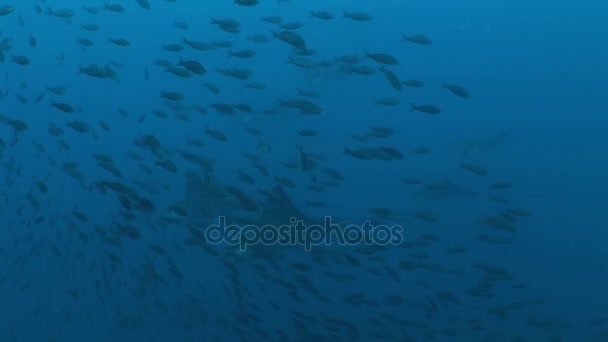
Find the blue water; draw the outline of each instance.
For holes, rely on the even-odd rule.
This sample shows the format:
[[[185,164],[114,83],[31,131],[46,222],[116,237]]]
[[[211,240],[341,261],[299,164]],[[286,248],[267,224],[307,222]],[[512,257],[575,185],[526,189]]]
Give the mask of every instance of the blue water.
[[[608,3],[599,0],[505,1],[388,0],[378,1],[260,0],[256,6],[239,6],[229,1],[149,0],[150,10],[133,1],[120,1],[124,11],[111,11],[100,1],[3,1],[0,12],[0,77],[0,180],[0,341],[608,341],[608,240],[606,231],[608,150],[607,130],[608,48],[606,44]],[[190,239],[220,217],[240,212],[234,195],[224,193],[217,203],[227,203],[203,219],[167,220],[168,208],[184,199],[187,171],[239,188],[260,207],[266,202],[263,192],[276,186],[275,176],[289,178],[296,186],[284,189],[296,206],[311,217],[330,216],[343,225],[371,222],[404,228],[403,241],[396,246],[322,246],[309,252],[279,248],[272,257],[236,252],[230,245],[193,244]],[[269,15],[304,24],[295,31],[312,51],[307,55],[269,34],[279,26],[259,20]],[[383,66],[402,80],[422,80],[425,87],[395,90],[365,52],[392,54],[400,64]],[[152,202],[154,210],[127,209],[103,182],[121,182]],[[398,148],[405,157],[388,160],[362,160],[343,152],[381,146]],[[167,72],[158,59],[175,65],[180,59],[200,61],[207,73],[183,78]],[[303,115],[279,103],[293,98],[310,100],[322,108],[322,115]],[[376,73],[366,76],[345,72],[346,64],[334,61],[345,55],[356,55]],[[310,170],[290,169],[283,164],[299,161],[298,145],[319,164]],[[178,155],[182,149],[213,160],[213,171],[206,171]],[[211,108],[212,103],[246,104],[253,109],[226,116]],[[110,68],[117,78],[95,78],[77,71],[91,64]],[[390,127],[395,134],[359,142],[351,136],[365,134],[370,127]],[[302,68],[288,62],[288,56],[332,62],[330,67]],[[199,51],[183,44],[183,38],[207,43],[230,42],[232,46]],[[210,23],[211,18],[238,20],[240,33],[229,33]],[[221,75],[217,68],[247,68],[252,74],[247,81]],[[146,135],[156,136],[162,147],[151,152],[133,144]],[[429,186],[447,180],[460,192],[443,196],[429,190]],[[109,155],[121,178],[98,166],[94,154]],[[438,105],[441,114],[410,112],[410,103]],[[433,39],[430,46],[401,41],[401,35],[421,34]],[[443,81],[460,85],[470,93],[470,98],[460,97],[441,87]],[[343,17],[342,11],[369,13],[374,20],[362,22]],[[170,108],[160,92],[180,92],[185,98]],[[327,185],[326,168],[337,170],[345,177],[333,187]],[[257,154],[269,174],[261,174],[243,153]],[[251,58],[227,57],[229,52],[252,48],[257,54]],[[508,232],[487,224],[496,215],[510,223]],[[85,121],[91,128],[82,134],[66,125],[73,120]],[[65,172],[63,163],[75,163],[82,176],[79,180]],[[222,131],[228,139],[221,143],[205,133],[207,128]],[[141,234],[136,239],[117,231],[127,223]],[[72,10],[68,19],[49,15],[49,8]],[[483,176],[462,168],[462,162],[485,168]],[[332,12],[332,20],[312,18],[309,11]],[[125,38],[131,44],[124,48],[107,42],[108,38]],[[72,105],[75,113],[67,113],[50,105],[55,102]],[[399,99],[399,106],[374,104],[385,97]],[[238,169],[255,178],[253,186],[238,178]],[[165,159],[174,162],[176,173],[155,164]],[[48,133],[50,123],[64,129],[58,138]],[[428,154],[410,153],[419,144],[432,148]],[[320,98],[298,96],[298,89],[317,92]],[[492,189],[499,180],[513,183],[509,189]],[[297,135],[301,129],[315,129],[315,138]],[[60,84],[67,89],[61,96],[47,90]],[[261,33],[269,42],[257,43],[247,37]],[[184,49],[174,53],[162,47],[179,43]],[[369,208],[384,208],[392,213],[375,216]],[[95,44],[86,48],[76,40],[87,37]],[[246,88],[248,81],[264,84],[264,89]],[[421,219],[420,211],[434,215],[436,222]],[[96,32],[81,29],[90,22],[98,25]],[[204,83],[216,85],[221,93],[212,93]],[[323,201],[323,207],[309,206],[306,201]],[[136,197],[125,195],[128,203],[136,207]],[[422,184],[409,184],[401,178],[414,178]],[[186,143],[200,138],[204,147]],[[479,236],[501,239],[497,245]],[[206,115],[193,108],[194,104],[206,108]],[[153,113],[158,109],[168,113],[164,118]],[[17,63],[23,55],[30,63]]]

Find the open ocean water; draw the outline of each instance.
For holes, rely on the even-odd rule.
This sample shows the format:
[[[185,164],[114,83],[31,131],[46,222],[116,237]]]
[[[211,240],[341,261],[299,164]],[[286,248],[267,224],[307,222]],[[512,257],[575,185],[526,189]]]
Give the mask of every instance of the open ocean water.
[[[459,0],[107,0],[0,0],[0,341],[534,341],[608,341],[608,63],[608,2],[597,0]]]

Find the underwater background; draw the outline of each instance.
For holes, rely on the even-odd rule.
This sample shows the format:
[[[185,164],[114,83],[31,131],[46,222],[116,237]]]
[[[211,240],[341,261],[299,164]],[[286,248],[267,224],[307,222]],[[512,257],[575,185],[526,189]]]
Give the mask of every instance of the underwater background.
[[[608,208],[608,85],[607,2],[596,0],[483,1],[345,0],[127,0],[121,1],[1,0],[0,13],[0,341],[608,341],[608,236],[606,228]],[[330,243],[311,247],[254,243],[249,249],[209,240],[207,229],[225,219],[235,227],[280,226],[293,216],[308,224],[320,224],[327,216],[340,227],[335,234],[367,225],[400,228],[394,243]]]

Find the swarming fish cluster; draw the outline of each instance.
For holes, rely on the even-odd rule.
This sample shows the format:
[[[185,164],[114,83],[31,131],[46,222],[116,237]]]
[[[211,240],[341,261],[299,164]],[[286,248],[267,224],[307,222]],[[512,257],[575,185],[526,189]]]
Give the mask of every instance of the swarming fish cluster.
[[[255,0],[209,1],[157,0],[68,2],[41,0],[0,4],[0,159],[3,184],[3,239],[0,243],[0,291],[6,295],[0,334],[5,341],[120,340],[173,341],[524,341],[518,329],[530,329],[536,341],[560,341],[570,324],[543,309],[548,300],[530,284],[496,260],[479,258],[479,250],[512,250],[532,211],[517,204],[518,183],[487,162],[481,151],[497,149],[509,143],[510,129],[478,139],[461,150],[445,148],[443,135],[416,136],[417,130],[461,114],[456,108],[472,109],[477,98],[472,79],[449,76],[443,81],[416,74],[415,56],[433,54],[446,38],[423,33],[432,26],[405,23],[398,12],[390,25],[380,22],[384,15],[356,7],[381,9],[382,3],[354,1]],[[405,227],[405,239],[396,245],[328,245],[309,250],[260,243],[243,252],[233,245],[210,242],[205,228],[224,220],[238,228],[289,224],[290,216],[312,225],[331,217],[340,228],[363,223]],[[374,43],[374,35],[355,37],[348,30],[376,31],[380,25],[387,31],[385,49]],[[591,327],[600,341],[608,321],[594,316]],[[379,199],[372,194],[379,189],[385,196]],[[416,6],[415,2],[404,1],[404,7]]]

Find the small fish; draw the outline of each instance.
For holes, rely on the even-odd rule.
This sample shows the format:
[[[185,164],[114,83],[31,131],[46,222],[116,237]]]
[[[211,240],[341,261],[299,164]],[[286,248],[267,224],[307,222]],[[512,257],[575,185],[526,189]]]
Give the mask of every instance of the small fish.
[[[452,84],[444,82],[442,84],[442,88],[449,90],[451,93],[457,96],[468,99],[470,96],[469,92],[463,87],[459,85],[455,84]]]
[[[178,172],[177,171],[177,167],[172,161],[168,160],[163,160],[159,161],[156,161],[154,165],[159,166],[172,173]]]
[[[216,140],[223,142],[225,142],[227,139],[226,135],[222,132],[218,130],[206,128],[206,134],[210,135],[212,137]]]
[[[51,105],[51,107],[53,107],[63,112],[68,113],[74,113],[75,111],[74,107],[71,105],[67,103],[61,102],[52,102]]]
[[[355,21],[366,22],[372,21],[373,17],[369,14],[362,12],[351,12],[343,11],[343,17],[351,19]]]
[[[14,11],[14,7],[9,5],[3,5],[1,6],[0,7],[0,16],[8,15]]]
[[[488,173],[487,169],[481,166],[474,164],[462,162],[461,165],[462,168],[476,174],[483,176],[488,175]]]
[[[429,104],[420,105],[410,104],[410,112],[421,112],[429,114],[436,115],[441,113],[441,109],[437,106]]]
[[[430,45],[432,44],[432,40],[428,37],[424,35],[418,34],[413,35],[409,36],[402,34],[402,42],[409,42],[420,45]]]

